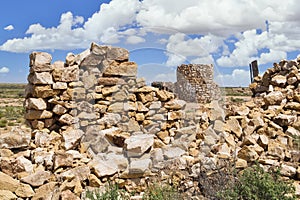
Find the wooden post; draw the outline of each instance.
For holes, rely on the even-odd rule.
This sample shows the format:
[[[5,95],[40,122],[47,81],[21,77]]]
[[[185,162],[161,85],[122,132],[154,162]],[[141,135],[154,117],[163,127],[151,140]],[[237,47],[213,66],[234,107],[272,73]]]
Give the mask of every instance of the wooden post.
[[[259,75],[258,64],[257,65],[257,60],[252,61],[249,65],[250,69],[250,73],[251,83],[253,83],[255,77]]]

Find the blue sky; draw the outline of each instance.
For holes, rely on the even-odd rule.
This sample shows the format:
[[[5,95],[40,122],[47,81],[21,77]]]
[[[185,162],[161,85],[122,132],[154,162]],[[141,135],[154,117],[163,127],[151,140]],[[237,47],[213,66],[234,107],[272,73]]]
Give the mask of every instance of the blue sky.
[[[215,0],[187,0],[183,1],[167,0],[115,0],[109,1],[85,0],[46,0],[42,1],[34,0],[11,0],[4,2],[0,8],[0,82],[11,82],[26,83],[28,72],[29,54],[33,51],[45,51],[51,53],[54,61],[59,60],[64,60],[68,52],[79,53],[89,47],[91,42],[123,47],[129,49],[131,60],[137,62],[139,66],[139,76],[145,77],[148,83],[156,80],[163,81],[175,81],[176,67],[182,63],[213,63],[215,67],[215,81],[222,86],[247,86],[249,82],[249,69],[248,65],[252,60],[257,59],[262,73],[275,62],[279,62],[282,59],[295,59],[300,53],[300,15],[296,0],[286,0],[283,4],[282,0],[229,0],[225,1]]]

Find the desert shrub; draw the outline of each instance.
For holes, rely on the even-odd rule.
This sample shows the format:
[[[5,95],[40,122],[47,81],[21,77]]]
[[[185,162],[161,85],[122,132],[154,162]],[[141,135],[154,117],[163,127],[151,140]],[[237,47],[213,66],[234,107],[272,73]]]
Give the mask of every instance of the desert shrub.
[[[169,185],[157,185],[157,184],[148,187],[143,196],[143,200],[181,200],[182,198],[182,197],[176,188]]]
[[[230,200],[259,200],[263,199],[274,200],[292,200],[296,199],[294,192],[295,192],[295,189],[291,182],[285,181],[281,179],[279,170],[274,171],[270,172],[265,172],[263,168],[262,168],[257,164],[252,167],[245,169],[235,182],[232,187],[229,188],[220,192],[216,195],[221,199]]]
[[[105,191],[98,190],[90,191],[88,190],[86,193],[85,199],[90,200],[125,200],[129,199],[126,195],[124,190],[120,189],[119,189],[118,185],[109,183],[107,187],[106,186]]]
[[[8,121],[5,119],[1,119],[0,122],[0,126],[1,128],[6,127]]]

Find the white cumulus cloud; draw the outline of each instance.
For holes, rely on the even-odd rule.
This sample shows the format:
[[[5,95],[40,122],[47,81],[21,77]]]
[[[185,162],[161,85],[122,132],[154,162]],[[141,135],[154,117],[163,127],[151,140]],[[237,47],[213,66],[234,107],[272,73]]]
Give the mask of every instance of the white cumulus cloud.
[[[4,73],[2,74],[7,73],[10,71],[9,68],[5,67],[1,67],[3,68],[0,68],[0,73]]]
[[[214,79],[216,83],[220,86],[230,87],[237,86],[247,87],[250,83],[250,72],[247,70],[238,69],[234,69],[231,74],[217,74]]]
[[[14,29],[14,26],[13,25],[9,25],[5,27],[4,30],[10,31]]]

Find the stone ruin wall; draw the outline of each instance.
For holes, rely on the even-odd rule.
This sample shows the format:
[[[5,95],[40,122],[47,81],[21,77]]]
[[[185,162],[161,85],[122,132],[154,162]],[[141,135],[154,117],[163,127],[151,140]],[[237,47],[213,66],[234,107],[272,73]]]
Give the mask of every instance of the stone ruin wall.
[[[215,99],[220,99],[220,90],[217,84],[213,82],[213,65],[193,64],[183,64],[177,68],[177,82],[175,83],[176,87],[176,92],[179,98],[190,102],[194,102],[205,103],[210,102]]]
[[[150,146],[161,147],[171,143],[174,139],[176,131],[183,127],[185,115],[184,111],[185,101],[176,99],[173,93],[153,87],[145,85],[145,79],[136,79],[137,69],[136,63],[129,61],[129,52],[125,49],[92,44],[91,48],[78,55],[68,54],[65,62],[59,61],[51,63],[51,54],[40,52],[35,52],[30,55],[30,72],[26,89],[26,95],[25,106],[26,110],[25,117],[35,136],[35,140],[38,144],[41,137],[51,138],[53,134],[62,139],[53,143],[51,148],[66,150],[77,150],[81,152],[88,152],[93,155],[108,153],[110,148],[115,147],[123,148],[128,157],[140,157]],[[125,140],[134,135],[141,135],[143,150],[130,149],[129,144],[125,145]]]

